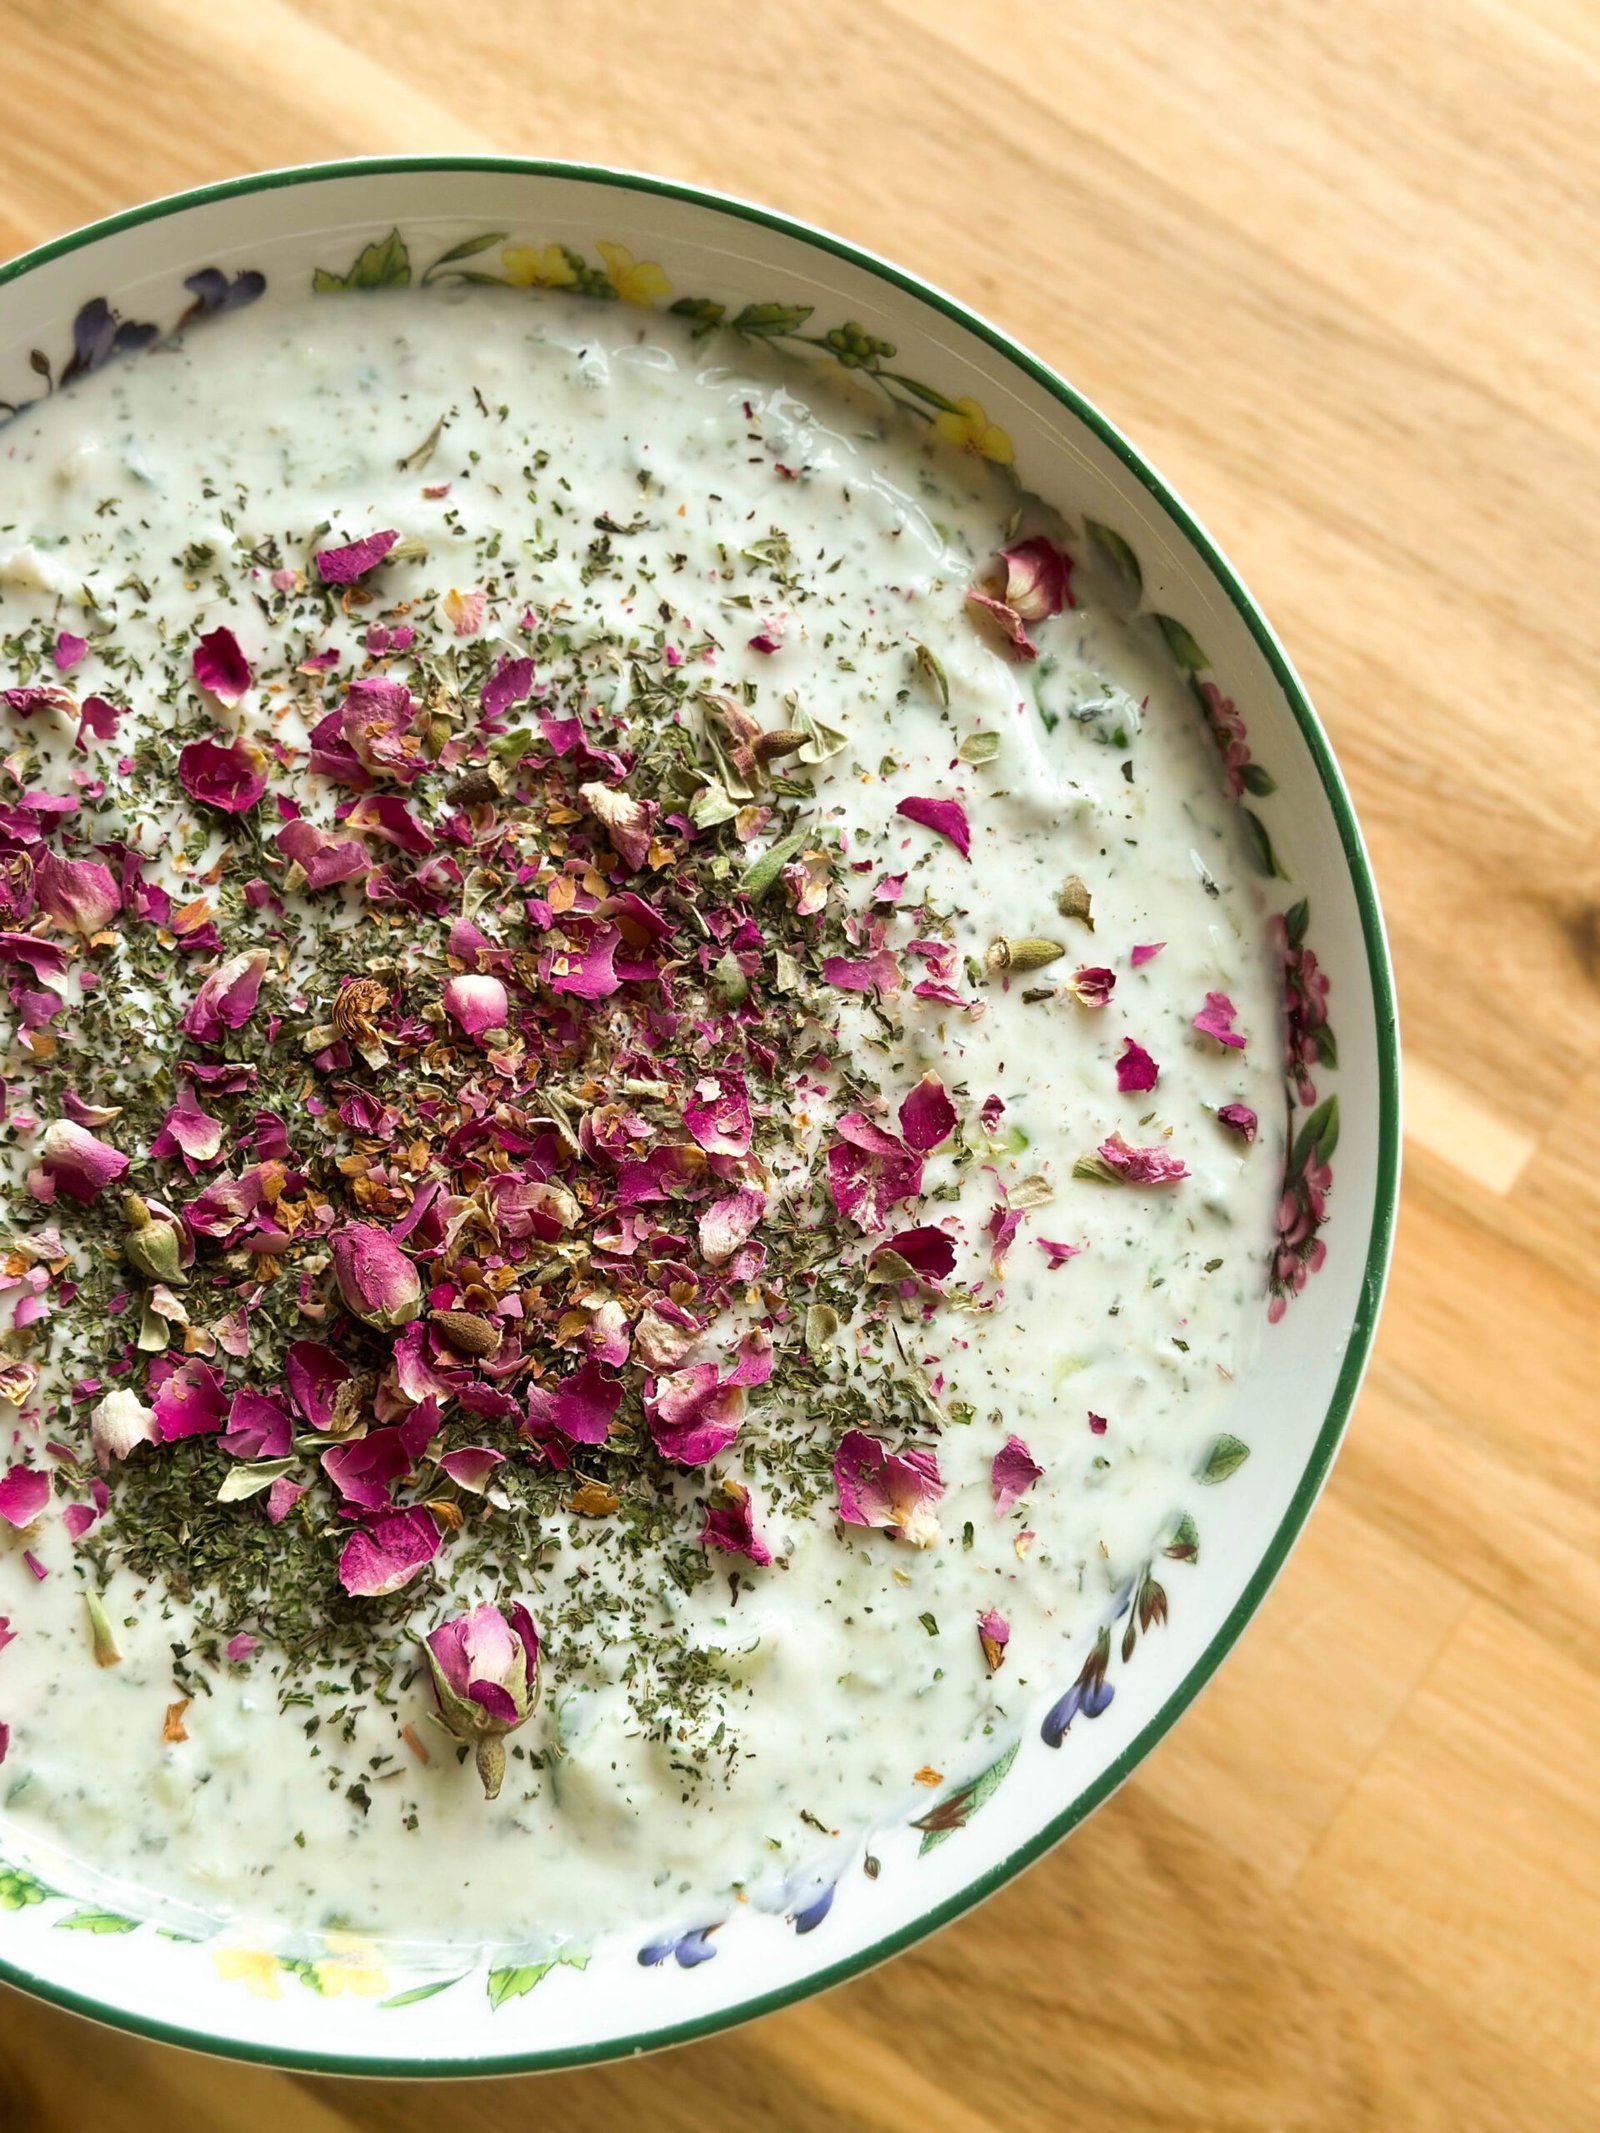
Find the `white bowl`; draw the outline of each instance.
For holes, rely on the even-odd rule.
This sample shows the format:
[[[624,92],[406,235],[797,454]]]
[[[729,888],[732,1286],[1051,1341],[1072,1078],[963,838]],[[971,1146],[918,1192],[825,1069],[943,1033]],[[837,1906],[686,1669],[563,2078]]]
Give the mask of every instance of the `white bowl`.
[[[977,1902],[1067,1834],[1135,1768],[1210,1678],[1268,1592],[1325,1482],[1363,1372],[1386,1276],[1398,1179],[1399,1101],[1394,996],[1379,907],[1356,820],[1326,738],[1272,629],[1196,518],[1105,418],[1027,352],[949,297],[850,245],[760,208],[654,178],[576,166],[481,158],[402,158],[269,172],[162,200],[61,238],[0,270],[0,415],[101,361],[136,360],[149,332],[242,297],[264,276],[264,303],[285,291],[426,281],[440,262],[496,276],[503,243],[566,245],[601,273],[600,240],[661,266],[677,307],[789,346],[853,322],[895,350],[877,381],[889,396],[915,398],[955,440],[1003,460],[1117,562],[1226,748],[1261,880],[1264,922],[1280,924],[1303,1073],[1285,1071],[1292,1125],[1273,1322],[1259,1363],[1237,1396],[1239,1438],[1223,1439],[1197,1526],[1198,1555],[1158,1563],[1171,1615],[1143,1630],[1127,1599],[1064,1683],[1071,1728],[1052,1746],[1033,1711],[1018,1748],[974,1784],[938,1797],[920,1823],[874,1837],[875,1873],[853,1860],[830,1892],[796,1891],[790,1911],[689,1918],[642,1952],[636,1935],[551,1962],[530,1949],[356,1944],[309,1932],[249,1944],[232,1928],[178,1940],[129,1907],[109,1912],[87,1873],[55,1865],[46,1879],[0,1811],[0,1977],[40,1996],[141,2033],[249,2059],[355,2074],[478,2074],[582,2064],[690,2038],[789,2002],[896,1952]]]

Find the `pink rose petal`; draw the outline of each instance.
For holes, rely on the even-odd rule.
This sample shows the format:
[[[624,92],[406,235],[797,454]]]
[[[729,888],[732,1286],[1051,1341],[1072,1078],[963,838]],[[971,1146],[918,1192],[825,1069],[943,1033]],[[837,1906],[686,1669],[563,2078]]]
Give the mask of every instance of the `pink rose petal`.
[[[919,1226],[900,1231],[887,1237],[874,1252],[892,1252],[905,1262],[922,1279],[934,1282],[945,1280],[954,1269],[956,1258],[955,1244],[944,1230],[929,1226]]]
[[[766,1212],[767,1196],[755,1188],[745,1187],[715,1202],[700,1215],[697,1226],[700,1251],[712,1266],[722,1266],[755,1230]]]
[[[80,1205],[91,1205],[107,1187],[116,1183],[129,1169],[129,1159],[82,1127],[64,1119],[53,1122],[43,1136],[36,1166],[28,1173],[28,1187],[33,1196],[49,1204],[59,1192]]]
[[[837,1127],[838,1138],[828,1151],[827,1162],[830,1193],[837,1211],[868,1235],[884,1229],[888,1207],[921,1193],[922,1159],[901,1140],[877,1126],[862,1114],[853,1112],[840,1117]]]
[[[339,1561],[339,1580],[345,1592],[353,1596],[382,1596],[402,1588],[438,1555],[441,1537],[430,1513],[421,1506],[380,1516],[367,1528],[358,1529],[346,1543]]]
[[[1234,1030],[1233,1025],[1236,1010],[1230,998],[1225,993],[1207,992],[1203,1008],[1193,1019],[1193,1026],[1203,1034],[1209,1036],[1226,1048],[1244,1050],[1247,1041],[1244,1035]]]
[[[1083,1007],[1094,1009],[1103,1008],[1109,1001],[1116,985],[1115,972],[1101,966],[1084,966],[1079,968],[1067,982],[1067,988]]]
[[[863,994],[876,989],[891,997],[900,991],[902,980],[898,961],[893,951],[884,946],[867,957],[855,959],[838,956],[826,957],[821,965],[824,982],[838,990]]]
[[[442,1002],[446,1012],[467,1036],[474,1037],[505,1026],[509,1015],[509,1001],[506,987],[499,978],[489,975],[460,975],[449,978],[442,990]]]
[[[727,1478],[708,1500],[699,1539],[703,1545],[741,1556],[759,1566],[768,1566],[772,1560],[770,1551],[754,1531],[749,1489]]]
[[[232,631],[224,626],[200,637],[192,656],[192,667],[196,682],[227,706],[235,706],[252,687],[253,675],[248,661]]]
[[[52,655],[54,664],[59,672],[65,673],[77,665],[87,653],[88,644],[86,639],[63,630],[58,632]]]
[[[227,814],[242,814],[256,807],[266,789],[265,760],[260,751],[240,738],[224,746],[207,737],[189,743],[178,752],[179,781],[191,798]]]
[[[1049,1270],[1053,1271],[1074,1257],[1080,1255],[1082,1247],[1039,1237],[1035,1241],[1040,1249],[1046,1254]]]
[[[918,1447],[902,1453],[891,1453],[876,1439],[861,1430],[850,1430],[842,1437],[834,1460],[839,1518],[846,1523],[898,1532],[915,1546],[928,1546],[939,1536],[935,1506],[945,1491],[934,1452]]]
[[[167,1442],[194,1435],[215,1433],[222,1429],[226,1413],[223,1382],[211,1365],[194,1356],[164,1380],[150,1396],[160,1440]]]
[[[220,1043],[223,1031],[243,1028],[254,1011],[268,961],[266,949],[252,949],[227,960],[202,983],[195,998],[179,1023],[183,1032],[201,1043]]]
[[[959,801],[920,797],[913,797],[899,802],[896,814],[933,830],[950,841],[965,860],[970,858],[970,827],[964,806]]]
[[[622,1381],[591,1358],[552,1389],[536,1386],[529,1391],[527,1405],[529,1424],[535,1435],[547,1435],[551,1428],[573,1443],[604,1444],[621,1403]]]
[[[226,1656],[231,1663],[241,1664],[248,1660],[258,1647],[258,1641],[251,1633],[241,1632],[230,1638],[226,1646]]]
[[[1256,1138],[1258,1129],[1258,1118],[1254,1110],[1241,1103],[1230,1103],[1218,1107],[1216,1114],[1219,1123],[1240,1135],[1247,1144],[1253,1143]]]
[[[1033,1458],[1024,1441],[1012,1434],[994,1456],[991,1466],[991,1492],[997,1509],[1001,1514],[1009,1511],[1042,1477],[1044,1470]]]
[[[685,1127],[696,1143],[708,1153],[742,1156],[748,1152],[752,1144],[753,1124],[746,1083],[743,1074],[733,1069],[721,1069],[699,1076],[683,1114]]]
[[[909,1147],[919,1152],[931,1151],[949,1137],[957,1122],[957,1115],[938,1073],[929,1071],[901,1101],[898,1113],[903,1137]]]
[[[504,1454],[489,1447],[469,1446],[459,1448],[441,1456],[438,1463],[442,1470],[459,1486],[475,1494],[482,1494],[494,1467],[504,1462]]]
[[[1124,1038],[1122,1055],[1116,1063],[1117,1088],[1123,1093],[1141,1093],[1155,1088],[1160,1069],[1149,1053],[1132,1038]]]
[[[314,559],[324,584],[352,584],[386,557],[400,539],[398,530],[386,529],[338,546],[317,551]]]
[[[979,1614],[977,1626],[981,1649],[990,1673],[997,1672],[1004,1662],[1006,1648],[1010,1639],[1010,1627],[1005,1617],[993,1608]]]
[[[122,894],[111,872],[99,862],[62,860],[46,849],[39,857],[34,868],[33,887],[39,905],[49,916],[86,939],[108,927],[122,910]]]
[[[10,1465],[0,1479],[0,1517],[17,1529],[28,1527],[41,1515],[52,1495],[52,1480],[48,1471],[31,1468],[21,1461]]]
[[[1165,942],[1135,945],[1132,949],[1130,959],[1131,967],[1138,968],[1148,963],[1161,953],[1165,946]]]
[[[1126,1183],[1160,1185],[1175,1182],[1190,1175],[1184,1163],[1161,1146],[1140,1148],[1129,1146],[1118,1131],[1099,1145],[1098,1154]]]

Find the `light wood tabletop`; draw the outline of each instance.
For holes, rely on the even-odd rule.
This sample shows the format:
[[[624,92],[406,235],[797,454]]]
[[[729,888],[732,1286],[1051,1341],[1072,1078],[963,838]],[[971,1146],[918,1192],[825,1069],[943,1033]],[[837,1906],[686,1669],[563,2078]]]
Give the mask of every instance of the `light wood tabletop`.
[[[1040,2127],[1592,2130],[1600,2121],[1600,682],[1600,11],[1588,0],[1270,0],[1015,0],[1003,10],[959,0],[488,0],[440,10],[409,0],[345,9],[277,0],[0,0],[0,256],[147,196],[258,166],[365,152],[494,148],[636,165],[765,199],[894,257],[989,313],[1107,409],[1198,509],[1278,625],[1334,738],[1372,848],[1397,958],[1408,1073],[1405,1214],[1378,1354],[1331,1488],[1278,1589],[1208,1695],[1108,1807],[1045,1863],[931,1943],[826,1997],[708,2043],[597,2072],[445,2090],[307,2080],[186,2057],[0,1994],[0,2124],[10,2133],[446,2129],[540,2120],[604,2129],[736,2127],[971,2133]]]

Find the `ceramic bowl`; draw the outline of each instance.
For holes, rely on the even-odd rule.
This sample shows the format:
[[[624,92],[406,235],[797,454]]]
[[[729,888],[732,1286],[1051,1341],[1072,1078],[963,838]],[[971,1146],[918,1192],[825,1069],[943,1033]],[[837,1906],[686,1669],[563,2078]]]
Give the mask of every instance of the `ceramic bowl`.
[[[1398,1073],[1391,979],[1377,898],[1351,804],[1322,729],[1271,627],[1199,521],[1105,418],[1028,352],[946,295],[851,245],[762,209],[668,182],[614,171],[508,160],[415,158],[276,171],[161,200],[60,239],[0,270],[0,416],[102,363],[129,361],[174,326],[223,333],[207,315],[313,288],[333,303],[369,287],[436,282],[454,272],[504,280],[506,247],[558,247],[582,287],[690,313],[704,328],[841,360],[1059,508],[1122,577],[1128,607],[1165,643],[1218,747],[1218,776],[1234,796],[1285,975],[1288,1147],[1263,1351],[1170,1544],[1028,1717],[1019,1744],[977,1777],[930,1797],[918,1818],[874,1835],[872,1853],[791,1891],[783,1908],[642,1922],[639,1933],[587,1947],[422,1947],[306,1931],[268,1939],[200,1918],[181,1936],[125,1895],[116,1904],[68,1859],[32,1856],[0,1806],[0,1977],[39,1995],[141,2033],[244,2058],[383,2076],[525,2070],[592,2062],[705,2034],[850,1976],[954,1918],[1058,1842],[1138,1766],[1216,1670],[1264,1598],[1322,1489],[1360,1382],[1386,1274],[1397,1182]]]

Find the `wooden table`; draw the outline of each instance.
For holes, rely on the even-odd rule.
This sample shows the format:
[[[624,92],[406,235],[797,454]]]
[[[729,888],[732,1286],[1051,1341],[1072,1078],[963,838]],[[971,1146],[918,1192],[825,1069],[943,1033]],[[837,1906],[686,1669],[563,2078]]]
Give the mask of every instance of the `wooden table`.
[[[1004,10],[963,0],[489,0],[443,8],[402,0],[340,10],[300,0],[0,0],[0,255],[145,196],[264,164],[401,149],[506,149],[642,165],[766,199],[890,254],[978,305],[1060,367],[1145,447],[1208,521],[1282,631],[1335,738],[1373,848],[1398,963],[1409,1073],[1406,1212],[1379,1353],[1331,1490],[1266,1612],[1193,1715],[1086,1831],[978,1913],[879,1973],[747,2030],[638,2065],[453,2092],[296,2079],[187,2058],[0,1995],[0,2123],[9,2133],[464,2130],[489,2117],[610,2128],[989,2133],[1012,2127],[1497,2129],[1541,2133],[1600,2125],[1600,744],[1596,548],[1600,477],[1600,10],[1582,0],[1012,1]]]

